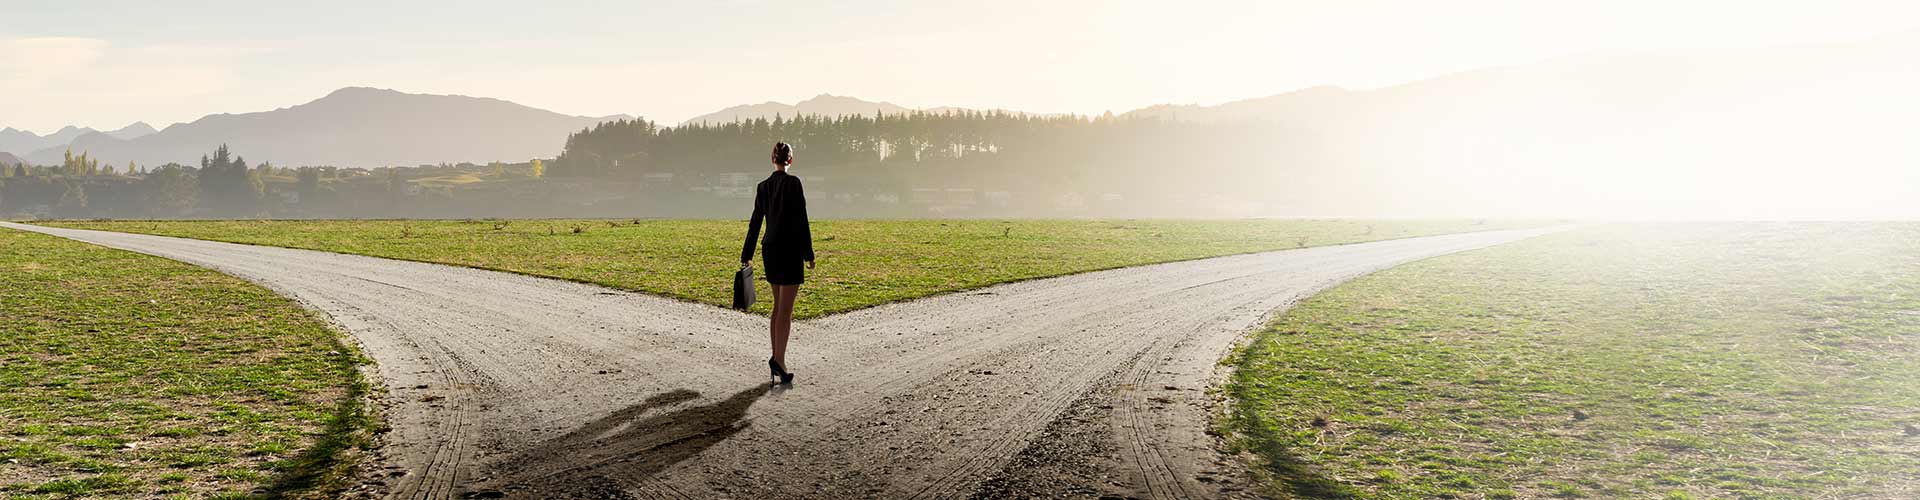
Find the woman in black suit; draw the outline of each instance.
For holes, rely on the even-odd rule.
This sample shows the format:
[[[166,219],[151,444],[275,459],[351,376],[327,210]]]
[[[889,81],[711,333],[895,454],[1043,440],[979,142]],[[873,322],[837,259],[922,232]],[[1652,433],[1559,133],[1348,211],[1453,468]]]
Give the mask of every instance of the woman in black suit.
[[[794,375],[787,371],[784,357],[791,328],[793,308],[799,286],[803,281],[802,261],[808,269],[814,268],[814,259],[804,194],[800,179],[787,173],[794,159],[791,147],[785,143],[775,143],[771,159],[776,171],[757,185],[754,207],[741,257],[741,268],[750,268],[755,245],[764,218],[766,230],[762,245],[762,255],[766,278],[773,290],[774,302],[770,327],[772,355],[768,362],[772,377],[782,383],[791,383]]]

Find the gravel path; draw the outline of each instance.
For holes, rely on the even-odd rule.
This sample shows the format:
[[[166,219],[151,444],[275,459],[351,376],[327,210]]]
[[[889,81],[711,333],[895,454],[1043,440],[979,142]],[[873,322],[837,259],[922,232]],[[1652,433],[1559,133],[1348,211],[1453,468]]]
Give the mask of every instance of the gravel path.
[[[1239,337],[1276,311],[1332,284],[1399,263],[1532,237],[1558,228],[1469,233],[1204,259],[1023,282],[872,308],[796,324],[788,363],[800,377],[793,388],[769,388],[765,381],[765,319],[728,310],[562,281],[463,268],[330,253],[153,236],[0,223],[0,227],[39,232],[193,263],[260,283],[325,314],[351,334],[378,364],[388,422],[380,487],[389,498],[426,499],[503,496],[535,498],[874,497],[1061,496],[1214,497],[1247,495],[1242,467],[1219,456],[1205,426],[1218,404],[1205,390],[1221,376],[1215,365]]]

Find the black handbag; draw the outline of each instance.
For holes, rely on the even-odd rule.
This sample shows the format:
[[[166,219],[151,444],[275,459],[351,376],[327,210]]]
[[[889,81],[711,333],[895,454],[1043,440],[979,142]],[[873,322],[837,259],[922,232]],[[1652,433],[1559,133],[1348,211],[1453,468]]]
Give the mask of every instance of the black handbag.
[[[755,302],[755,287],[753,281],[753,271],[751,267],[743,267],[735,273],[733,288],[733,309],[746,310]]]

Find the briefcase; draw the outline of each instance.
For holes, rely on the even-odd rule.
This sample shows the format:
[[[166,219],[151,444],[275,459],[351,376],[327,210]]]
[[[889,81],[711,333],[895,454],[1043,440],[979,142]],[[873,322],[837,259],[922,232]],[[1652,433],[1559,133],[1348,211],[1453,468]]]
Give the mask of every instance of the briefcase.
[[[753,271],[751,267],[744,267],[736,272],[733,285],[733,308],[746,311],[755,301],[755,287],[753,281]]]

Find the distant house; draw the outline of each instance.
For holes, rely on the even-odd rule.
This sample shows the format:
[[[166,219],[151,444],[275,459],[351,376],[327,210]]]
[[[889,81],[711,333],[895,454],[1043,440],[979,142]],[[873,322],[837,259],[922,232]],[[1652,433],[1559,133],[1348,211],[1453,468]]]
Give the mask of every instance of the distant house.
[[[1013,196],[1011,192],[1007,191],[986,191],[983,195],[987,203],[994,206],[1003,207],[1011,203]]]

